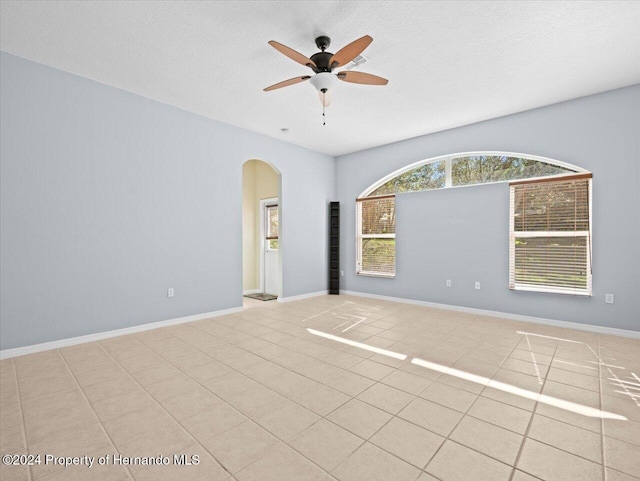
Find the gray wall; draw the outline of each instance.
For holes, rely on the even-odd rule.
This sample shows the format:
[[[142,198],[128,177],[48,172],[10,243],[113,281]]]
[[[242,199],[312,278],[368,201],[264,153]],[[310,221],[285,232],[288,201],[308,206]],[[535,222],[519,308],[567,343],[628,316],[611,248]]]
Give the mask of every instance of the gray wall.
[[[282,173],[282,217],[283,293],[287,297],[326,289],[327,202],[335,197],[335,159],[327,156],[176,109],[96,82],[2,53],[0,57],[1,133],[0,262],[0,348],[5,349],[241,306],[242,302],[241,202],[242,194],[242,163],[256,157],[271,163]],[[175,288],[175,297],[169,300],[166,295],[167,287]]]
[[[574,322],[640,331],[640,217],[637,212],[640,202],[640,86],[636,86],[609,92],[339,157],[337,161],[337,193],[342,205],[341,267],[345,272],[341,289]],[[416,161],[446,154],[482,150],[493,150],[532,154],[567,162],[593,171],[593,298],[508,290],[508,210],[509,194],[507,184],[487,185],[399,195],[397,202],[397,278],[391,279],[355,276],[355,198],[369,186],[387,174]],[[605,293],[615,293],[615,305],[604,304]],[[453,279],[453,288],[445,288],[445,279]],[[481,281],[481,290],[475,290],[473,282]]]

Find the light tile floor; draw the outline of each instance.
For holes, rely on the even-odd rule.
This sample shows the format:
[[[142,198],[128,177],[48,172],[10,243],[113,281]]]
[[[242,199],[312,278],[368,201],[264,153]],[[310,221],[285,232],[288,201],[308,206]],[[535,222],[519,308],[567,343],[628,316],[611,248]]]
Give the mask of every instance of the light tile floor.
[[[640,341],[350,296],[328,296],[288,303],[246,301],[244,312],[5,360],[0,363],[1,454],[41,455],[39,466],[0,466],[1,480],[86,480],[389,481],[468,480],[627,481],[640,479]],[[401,359],[311,334],[307,328],[406,356]],[[94,466],[63,466],[44,457],[95,457]],[[169,463],[164,465],[123,464],[133,457]],[[185,455],[183,464],[174,463],[174,455]],[[425,366],[410,362],[416,358],[427,362]]]

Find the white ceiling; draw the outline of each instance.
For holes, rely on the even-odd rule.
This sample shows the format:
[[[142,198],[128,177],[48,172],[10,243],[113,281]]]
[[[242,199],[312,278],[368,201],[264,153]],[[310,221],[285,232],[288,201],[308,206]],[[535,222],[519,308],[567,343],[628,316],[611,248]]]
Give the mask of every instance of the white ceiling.
[[[640,1],[563,2],[559,1],[224,1],[1,1],[1,50],[92,79],[211,118],[335,156],[633,84],[640,83]],[[364,53],[370,60],[358,69],[390,79],[385,88],[338,82],[327,115],[327,125],[322,127],[321,106],[314,88],[307,82],[267,93],[261,89],[282,80],[313,72],[287,58],[266,43],[274,39],[308,56],[317,51],[313,38],[321,34],[332,37],[331,52],[368,33],[375,40]]]

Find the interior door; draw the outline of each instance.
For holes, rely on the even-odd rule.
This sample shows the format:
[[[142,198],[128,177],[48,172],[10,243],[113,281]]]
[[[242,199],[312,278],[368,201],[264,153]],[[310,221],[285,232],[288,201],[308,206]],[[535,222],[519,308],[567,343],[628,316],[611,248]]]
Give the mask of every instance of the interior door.
[[[265,206],[265,226],[264,230],[265,234],[264,245],[264,291],[269,294],[278,295],[279,277],[278,267],[279,261],[279,224],[278,220],[279,214],[278,204],[270,203]]]

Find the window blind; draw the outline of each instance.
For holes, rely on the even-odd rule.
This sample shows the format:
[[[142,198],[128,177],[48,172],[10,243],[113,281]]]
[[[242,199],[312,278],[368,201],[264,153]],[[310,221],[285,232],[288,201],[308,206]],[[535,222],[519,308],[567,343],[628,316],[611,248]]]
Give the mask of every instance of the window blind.
[[[510,237],[509,288],[514,289],[586,295],[591,295],[591,174],[580,174],[552,179],[512,182],[510,186]]]
[[[357,199],[358,219],[357,231],[358,241],[357,273],[382,276],[395,276],[395,195],[382,196]]]
[[[266,207],[267,215],[267,239],[278,239],[279,235],[278,209],[278,205],[270,205]]]

